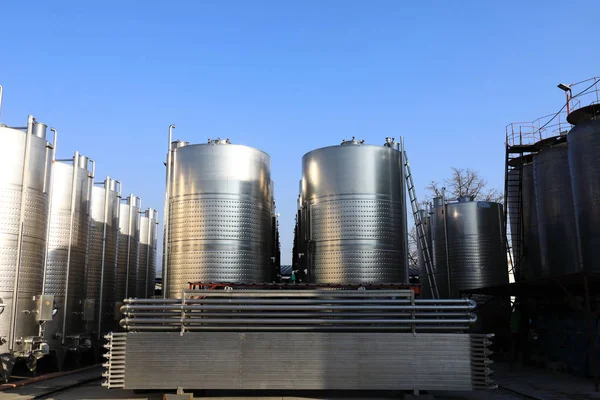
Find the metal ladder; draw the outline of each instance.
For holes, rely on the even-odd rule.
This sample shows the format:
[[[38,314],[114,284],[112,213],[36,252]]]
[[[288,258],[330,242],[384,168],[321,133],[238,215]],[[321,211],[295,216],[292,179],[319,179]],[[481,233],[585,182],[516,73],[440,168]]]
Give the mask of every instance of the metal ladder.
[[[428,245],[422,220],[419,212],[417,196],[406,151],[403,151],[403,160],[405,176],[407,186],[418,239],[424,262],[428,280],[431,289],[432,299],[439,299],[439,293],[433,269],[433,265],[430,250]]]
[[[516,160],[523,159],[524,153],[519,150],[512,149],[510,145],[506,144],[505,179],[504,204],[504,230],[506,245],[507,257],[511,265],[510,272],[512,272],[516,281],[520,275],[520,270],[521,264],[524,260],[524,234],[523,211],[523,174],[524,162]]]

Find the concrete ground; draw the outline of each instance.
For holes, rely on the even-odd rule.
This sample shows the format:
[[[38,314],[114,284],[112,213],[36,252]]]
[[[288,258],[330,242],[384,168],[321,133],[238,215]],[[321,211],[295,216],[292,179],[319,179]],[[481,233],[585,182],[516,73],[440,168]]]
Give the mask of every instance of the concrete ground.
[[[519,367],[510,372],[508,365],[501,364],[492,366],[496,371],[495,380],[501,388],[491,391],[433,393],[435,399],[440,400],[522,400],[526,399],[553,400],[585,400],[600,399],[600,394],[594,391],[593,382],[589,379],[578,378],[564,373],[553,373],[538,369]],[[110,390],[100,387],[99,370],[93,370],[85,373],[48,380],[8,391],[0,392],[0,400],[23,400],[37,398],[59,400],[84,400],[135,399],[158,400],[162,399],[162,393],[137,394],[130,390]],[[402,394],[395,392],[359,392],[355,393],[341,392],[313,392],[286,394],[278,393],[250,392],[208,391],[200,398],[210,400],[277,400],[348,399],[356,400],[367,399],[402,399]],[[44,396],[49,391],[59,388],[81,382],[81,385],[62,392],[58,392]]]

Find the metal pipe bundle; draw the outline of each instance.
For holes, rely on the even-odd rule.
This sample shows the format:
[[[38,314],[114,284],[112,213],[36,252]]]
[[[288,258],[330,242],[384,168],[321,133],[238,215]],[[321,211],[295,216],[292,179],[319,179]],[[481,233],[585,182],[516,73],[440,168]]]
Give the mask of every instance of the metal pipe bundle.
[[[212,330],[233,331],[402,331],[456,331],[465,330],[477,320],[472,312],[477,305],[474,301],[466,299],[444,300],[416,300],[411,290],[374,290],[370,291],[340,290],[281,291],[261,290],[226,291],[192,290],[183,292],[181,299],[126,299],[120,311],[125,317],[120,322],[120,326],[130,331],[204,331]]]

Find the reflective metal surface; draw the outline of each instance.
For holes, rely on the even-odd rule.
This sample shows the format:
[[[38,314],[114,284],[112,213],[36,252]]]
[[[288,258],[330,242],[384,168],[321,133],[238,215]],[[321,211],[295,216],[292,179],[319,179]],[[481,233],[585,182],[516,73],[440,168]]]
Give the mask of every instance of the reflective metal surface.
[[[564,275],[579,272],[578,241],[569,167],[567,143],[560,143],[543,149],[535,155],[533,163],[541,259],[541,277]]]
[[[57,162],[53,163],[52,180],[52,191],[46,265],[44,276],[44,294],[53,295],[57,312],[53,320],[44,323],[44,338],[53,348],[60,347],[69,336],[83,333],[85,329],[83,318],[83,306],[85,295],[85,280],[90,216],[89,209],[93,177],[88,168],[88,158],[75,153],[73,163]]]
[[[137,291],[139,297],[146,298],[151,298],[154,294],[156,272],[157,242],[158,222],[156,210],[149,208],[142,215],[140,219],[140,237],[139,260],[139,269]]]
[[[444,204],[434,204],[432,220],[432,235],[433,253],[437,285],[441,298],[452,297],[459,297],[461,290],[478,288],[508,283],[508,271],[503,233],[503,216],[502,207],[499,203],[470,201],[462,198],[459,202]]]
[[[94,301],[95,307],[95,318],[88,328],[89,332],[94,332],[99,335],[112,329],[116,325],[114,312],[115,304],[115,276],[117,257],[117,243],[119,228],[119,214],[120,194],[118,188],[118,182],[107,177],[102,186],[94,186],[92,190],[91,223],[89,242],[89,258],[86,276],[86,297]]]
[[[177,332],[143,332],[139,333],[113,333],[107,336],[109,354],[103,386],[110,388],[141,389],[208,389],[359,390],[459,390],[490,389],[495,387],[492,378],[490,354],[491,335],[482,335],[462,333],[419,333],[331,332],[188,332],[181,335]],[[281,378],[281,371],[288,371],[291,367],[298,378]],[[162,351],[158,353],[155,348],[158,342]]]
[[[168,240],[165,247],[168,261],[166,268],[166,296],[178,297],[182,289],[187,289],[189,281],[236,282],[265,282],[269,275],[272,235],[270,158],[266,153],[250,147],[226,143],[225,141],[211,141],[207,144],[187,145],[183,142],[174,142],[172,146],[170,171],[169,206],[165,213],[168,217],[165,226],[169,228],[165,235]]]
[[[39,326],[36,317],[36,300],[42,293],[43,270],[46,245],[50,171],[53,150],[44,137],[40,137],[15,129],[0,126],[0,147],[3,153],[0,160],[0,303],[5,305],[0,316],[0,354],[6,353],[10,350],[19,351],[21,347],[17,340],[25,337],[38,336]],[[30,117],[30,129],[35,125]],[[43,135],[42,131],[38,129],[38,134]]]
[[[522,168],[522,184],[521,203],[522,232],[518,237],[520,243],[513,242],[512,245],[514,258],[513,263],[519,262],[519,275],[514,278],[518,280],[525,280],[538,279],[541,275],[541,255],[540,251],[537,207],[535,193],[535,186],[533,174],[533,163],[526,163],[518,168]],[[516,231],[519,225],[516,219],[518,216],[518,209],[517,205],[509,204],[509,217],[511,230]],[[511,193],[508,198],[518,198],[518,193]],[[515,169],[509,173],[513,174],[519,174],[519,170]],[[519,189],[509,187],[509,190],[517,190]]]
[[[600,272],[600,117],[595,113],[588,113],[588,119],[577,120],[575,125],[567,136],[569,161],[577,226],[581,244],[581,260],[586,271],[593,272]]]
[[[408,267],[405,260],[405,239],[404,220],[406,216],[401,152],[392,147],[368,145],[352,140],[342,145],[318,149],[305,154],[302,161],[302,197],[301,224],[302,244],[311,281],[318,283],[398,283],[406,281]]]
[[[140,230],[140,199],[134,195],[130,195],[120,204],[119,215],[119,229],[117,254],[117,267],[115,277],[115,289],[116,303],[122,302],[124,298],[131,297],[138,297],[137,290],[139,266]]]

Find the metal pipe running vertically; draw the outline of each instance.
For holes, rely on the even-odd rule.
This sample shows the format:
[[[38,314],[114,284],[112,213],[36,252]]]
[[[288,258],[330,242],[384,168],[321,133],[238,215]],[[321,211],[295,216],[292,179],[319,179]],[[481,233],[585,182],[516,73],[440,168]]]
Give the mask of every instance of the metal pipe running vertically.
[[[46,287],[46,282],[48,254],[48,248],[50,240],[50,224],[52,213],[49,211],[48,213],[46,225],[47,226],[46,241],[46,245],[44,255],[44,266],[42,284],[42,293],[45,293]],[[50,174],[49,179],[50,185],[48,193],[49,193],[48,200],[48,209],[51,210],[52,204],[53,179],[53,172],[54,168],[50,168]],[[53,165],[56,159],[57,139],[57,130],[54,128],[50,128],[54,135],[53,144],[53,150],[51,163]],[[40,336],[43,336],[43,323],[40,326]]]
[[[162,283],[162,292],[163,298],[167,298],[168,272],[169,253],[170,245],[169,247],[170,217],[170,197],[172,152],[171,146],[172,140],[172,132],[176,127],[174,123],[169,126],[168,147],[166,170],[167,175],[166,182],[164,217],[164,226],[163,267],[162,276],[163,274]]]
[[[447,227],[447,210],[448,210],[445,198],[445,188],[442,188],[442,199],[443,215],[444,233],[445,255],[446,267],[447,281],[448,287],[447,294],[448,298],[451,298],[451,278],[449,258],[448,232]]]
[[[403,221],[404,260],[405,266],[405,274],[404,278],[406,283],[408,283],[409,279],[408,242],[407,208],[406,201],[407,190],[406,179],[406,172],[404,167],[405,163],[405,154],[404,137],[401,135],[400,140],[401,164],[401,172],[402,180],[401,184],[402,192],[402,199],[403,209],[402,213]]]
[[[108,204],[109,198],[110,178],[108,175],[104,183],[105,190],[104,207],[103,227],[102,244],[101,264],[100,285],[99,299],[98,316],[98,330],[97,335],[98,340],[102,340],[102,324],[103,302],[104,280],[106,252],[107,231],[108,219]]]
[[[153,218],[151,218],[152,213],[150,207],[148,210],[148,230],[147,239],[148,245],[146,251],[146,272],[145,276],[146,276],[144,293],[144,297],[148,299],[148,290],[149,280],[150,264],[151,246],[152,248],[151,240],[152,236],[151,233],[153,229],[152,225],[153,221]],[[157,210],[153,210],[155,214]]]
[[[31,145],[31,138],[33,134],[33,129],[34,119],[32,115],[28,116],[26,137],[24,153],[24,159],[21,184],[20,212],[17,242],[17,250],[15,266],[15,271],[13,289],[13,299],[11,307],[11,315],[9,335],[9,344],[8,348],[11,353],[14,351],[14,344],[16,324],[18,301],[19,285],[24,228],[25,210],[26,192],[28,184],[28,174]]]
[[[139,202],[139,207],[141,210],[141,199],[137,196],[131,194],[128,196],[129,212],[128,230],[127,243],[127,254],[126,273],[125,294],[125,298],[129,297],[129,277],[130,269],[131,243],[131,239],[133,232],[133,219],[134,215],[133,208],[133,199],[137,198]],[[137,267],[139,268],[139,263]],[[137,285],[137,282],[134,283]]]
[[[70,272],[72,252],[73,228],[75,213],[76,196],[77,176],[77,171],[79,164],[79,152],[76,150],[73,158],[73,167],[71,192],[71,199],[69,219],[69,234],[65,275],[64,303],[63,307],[65,312],[63,312],[61,344],[65,344],[66,329],[67,321],[67,315],[66,310],[68,309],[67,305],[69,300],[69,294]]]

